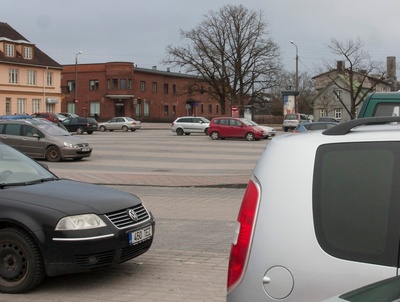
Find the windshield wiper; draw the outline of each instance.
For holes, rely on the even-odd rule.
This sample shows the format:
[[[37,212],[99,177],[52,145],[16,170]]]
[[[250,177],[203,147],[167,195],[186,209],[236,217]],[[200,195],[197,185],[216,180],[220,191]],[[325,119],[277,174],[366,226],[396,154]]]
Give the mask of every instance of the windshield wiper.
[[[26,186],[35,184],[42,183],[50,181],[58,180],[58,178],[54,177],[50,177],[48,178],[44,178],[30,181],[13,183],[1,183],[0,185],[0,189],[3,189],[8,187],[21,186]]]

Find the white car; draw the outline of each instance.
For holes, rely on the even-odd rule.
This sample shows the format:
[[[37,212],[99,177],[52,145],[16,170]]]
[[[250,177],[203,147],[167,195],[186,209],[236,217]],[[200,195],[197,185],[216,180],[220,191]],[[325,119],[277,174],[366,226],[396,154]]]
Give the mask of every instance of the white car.
[[[130,117],[113,117],[113,118],[106,122],[100,123],[98,125],[100,131],[108,131],[121,130],[125,132],[129,130],[134,131],[141,128],[141,122],[134,119]]]
[[[189,135],[192,133],[205,133],[207,136],[207,129],[208,131],[210,121],[207,119],[203,117],[186,116],[184,117],[180,117],[175,120],[171,125],[171,131],[174,132],[178,135]]]
[[[276,136],[276,130],[272,127],[267,126],[263,125],[260,125],[253,121],[246,119],[247,120],[251,122],[254,126],[257,126],[263,130],[264,134],[265,134],[264,139],[268,139],[268,138]]]
[[[260,302],[312,302],[321,301],[365,285],[398,275],[400,248],[400,117],[384,117],[362,118],[341,123],[324,131],[310,131],[303,135],[287,134],[277,136],[268,144],[258,160],[243,197],[235,227],[228,268],[227,287],[227,302],[241,302],[245,301]],[[381,299],[372,300],[361,299],[349,301],[385,301]]]

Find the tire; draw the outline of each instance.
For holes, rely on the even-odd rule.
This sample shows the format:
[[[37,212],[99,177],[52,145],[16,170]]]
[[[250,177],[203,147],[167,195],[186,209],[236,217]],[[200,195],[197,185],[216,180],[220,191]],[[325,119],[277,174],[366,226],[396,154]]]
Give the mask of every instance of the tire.
[[[186,136],[187,134],[187,136],[191,134],[189,133],[185,133]]]
[[[100,131],[105,132],[106,131],[106,127],[104,126],[100,126],[100,129],[99,127]]]
[[[77,134],[83,134],[84,132],[82,127],[78,127],[76,131]]]
[[[93,134],[93,131],[87,131],[88,134]]]
[[[0,230],[0,292],[15,294],[27,292],[40,284],[44,280],[45,274],[44,265],[40,251],[34,240],[26,233],[21,230],[12,228],[7,228]]]
[[[123,132],[127,132],[128,131],[128,127],[127,126],[123,126],[122,129]]]
[[[132,132],[135,132],[137,130],[135,129],[131,129]]]
[[[208,129],[207,127],[204,131],[205,135],[208,135]]]
[[[182,128],[180,128],[176,129],[177,136],[178,134],[179,136],[184,134],[184,132]]]
[[[216,140],[218,140],[220,137],[219,133],[215,131],[211,132],[210,135],[211,139]]]
[[[286,126],[284,129],[284,132],[287,132],[288,130],[288,128]]]
[[[247,134],[246,132],[245,138],[247,141],[251,141],[255,140],[255,136],[254,133],[250,132],[248,132]]]
[[[54,146],[51,146],[47,148],[46,153],[46,157],[47,161],[52,162],[57,162],[61,160],[61,153],[58,147]]]

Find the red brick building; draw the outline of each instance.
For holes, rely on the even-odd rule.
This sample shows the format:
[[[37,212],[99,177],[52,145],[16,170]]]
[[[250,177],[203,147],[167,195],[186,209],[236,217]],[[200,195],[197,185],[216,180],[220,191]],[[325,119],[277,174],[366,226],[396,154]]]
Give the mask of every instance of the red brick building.
[[[107,62],[109,63],[65,65],[62,74],[62,90],[64,94],[61,111],[75,113],[81,116],[93,116],[98,115],[100,121],[107,120],[115,116],[129,116],[142,121],[155,122],[170,122],[179,116],[192,115],[210,118],[221,115],[221,107],[218,100],[211,97],[207,92],[210,88],[202,85],[197,77],[179,73],[134,67],[133,63],[127,62]]]

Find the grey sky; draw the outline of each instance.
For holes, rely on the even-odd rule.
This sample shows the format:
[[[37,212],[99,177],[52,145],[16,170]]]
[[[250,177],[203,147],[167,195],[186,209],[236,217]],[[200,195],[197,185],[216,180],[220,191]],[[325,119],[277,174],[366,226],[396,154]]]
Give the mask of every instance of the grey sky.
[[[400,32],[398,25],[399,0],[383,0],[379,2],[360,0],[263,0],[230,1],[222,0],[163,0],[153,1],[119,0],[0,0],[0,22],[6,22],[60,64],[74,64],[76,52],[82,51],[78,58],[79,63],[101,63],[111,61],[128,61],[144,68],[150,68],[155,65],[160,69],[167,69],[159,63],[165,57],[165,49],[168,44],[177,45],[181,42],[179,30],[191,30],[204,20],[204,16],[211,10],[216,11],[227,4],[242,4],[247,8],[262,11],[271,36],[281,49],[283,62],[286,70],[294,71],[296,48],[289,40],[294,41],[298,47],[300,72],[308,71],[311,75],[316,75],[316,67],[323,65],[324,60],[334,61],[342,58],[335,57],[327,47],[332,37],[340,41],[359,38],[365,43],[365,48],[375,60],[385,62],[387,56],[396,56],[400,63]]]

